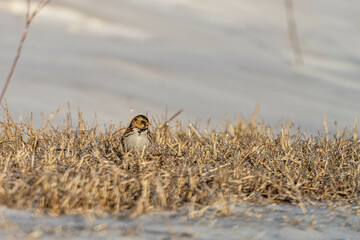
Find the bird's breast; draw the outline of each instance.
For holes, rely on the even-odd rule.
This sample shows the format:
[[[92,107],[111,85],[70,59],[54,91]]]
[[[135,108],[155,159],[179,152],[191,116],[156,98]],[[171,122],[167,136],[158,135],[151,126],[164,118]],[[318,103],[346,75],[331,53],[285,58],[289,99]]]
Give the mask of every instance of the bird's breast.
[[[147,147],[148,146],[150,142],[148,137],[147,135],[147,131],[145,131],[138,133],[139,132],[134,132],[134,133],[129,135],[126,140],[127,148],[130,149],[134,148],[134,150],[138,151],[142,151],[145,146]]]

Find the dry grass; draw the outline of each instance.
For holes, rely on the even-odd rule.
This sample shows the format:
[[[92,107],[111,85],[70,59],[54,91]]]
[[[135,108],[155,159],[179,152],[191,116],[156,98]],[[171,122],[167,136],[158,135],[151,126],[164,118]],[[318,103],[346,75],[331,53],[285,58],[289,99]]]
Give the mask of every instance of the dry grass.
[[[217,132],[209,129],[201,131],[194,126],[184,126],[179,122],[168,124],[153,123],[153,131],[156,136],[156,144],[143,154],[119,156],[120,146],[120,134],[113,134],[116,129],[112,126],[105,130],[94,129],[90,130],[82,120],[80,113],[76,132],[69,121],[57,127],[48,124],[41,129],[33,129],[31,120],[16,124],[9,114],[0,124],[1,133],[0,154],[0,203],[13,208],[29,208],[52,214],[110,213],[116,215],[123,213],[135,216],[154,210],[175,209],[188,205],[204,210],[211,206],[222,204],[227,207],[222,210],[225,215],[230,210],[233,203],[273,203],[283,202],[301,206],[308,201],[326,201],[358,204],[359,197],[360,153],[359,142],[356,135],[346,137],[342,132],[332,138],[322,136],[306,138],[298,131],[290,137],[288,129],[283,129],[277,133],[263,123],[256,123],[255,117],[249,122],[244,119],[233,124],[228,122],[226,132]]]

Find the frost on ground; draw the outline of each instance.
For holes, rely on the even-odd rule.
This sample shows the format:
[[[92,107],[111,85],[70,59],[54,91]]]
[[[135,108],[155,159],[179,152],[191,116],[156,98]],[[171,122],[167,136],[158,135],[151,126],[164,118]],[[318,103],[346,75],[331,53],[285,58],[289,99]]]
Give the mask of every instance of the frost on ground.
[[[358,239],[360,232],[360,210],[349,207],[334,208],[324,205],[307,207],[305,215],[299,207],[288,205],[272,205],[265,206],[237,205],[231,215],[222,217],[213,210],[207,210],[202,217],[194,218],[189,218],[189,211],[151,213],[135,219],[123,218],[114,219],[109,217],[90,217],[64,216],[54,217],[35,214],[31,212],[9,209],[4,207],[0,208],[1,215],[0,222],[0,237],[8,239],[30,238],[49,239],[149,239],[270,239],[285,239]]]

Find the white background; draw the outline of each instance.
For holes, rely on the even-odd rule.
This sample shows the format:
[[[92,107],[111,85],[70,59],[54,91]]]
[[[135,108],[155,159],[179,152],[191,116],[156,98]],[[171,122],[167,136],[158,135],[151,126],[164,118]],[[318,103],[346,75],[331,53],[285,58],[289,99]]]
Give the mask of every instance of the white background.
[[[360,116],[360,67],[360,0],[310,0],[294,1],[294,11],[301,48],[303,53],[304,65],[296,65],[288,35],[285,3],[281,0],[104,0],[54,0],[37,17],[32,25],[19,62],[6,96],[11,113],[17,120],[20,113],[24,120],[33,111],[36,126],[40,128],[42,121],[41,112],[47,116],[58,109],[63,109],[53,124],[65,119],[68,101],[74,111],[79,107],[90,126],[96,116],[100,124],[128,124],[130,109],[134,109],[134,114],[147,114],[151,117],[164,119],[166,106],[170,115],[182,107],[186,110],[178,117],[186,122],[201,118],[205,123],[209,117],[217,129],[222,131],[226,114],[233,120],[239,115],[249,119],[257,103],[261,105],[259,119],[274,125],[278,122],[285,123],[288,119],[310,134],[323,133],[323,115],[327,116],[330,128],[334,131],[333,122],[338,121],[340,127],[351,129],[355,118]],[[24,24],[25,1],[0,0],[0,84],[4,83],[14,57]]]

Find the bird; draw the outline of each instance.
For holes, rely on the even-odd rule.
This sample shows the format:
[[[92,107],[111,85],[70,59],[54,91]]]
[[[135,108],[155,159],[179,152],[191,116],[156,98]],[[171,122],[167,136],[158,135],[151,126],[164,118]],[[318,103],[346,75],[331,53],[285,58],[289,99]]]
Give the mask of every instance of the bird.
[[[121,138],[121,143],[123,147],[123,149],[127,152],[131,150],[132,150],[136,152],[141,152],[145,149],[153,142],[152,140],[151,133],[147,126],[151,125],[151,124],[146,116],[142,115],[138,115],[132,119],[129,125],[125,131]]]

